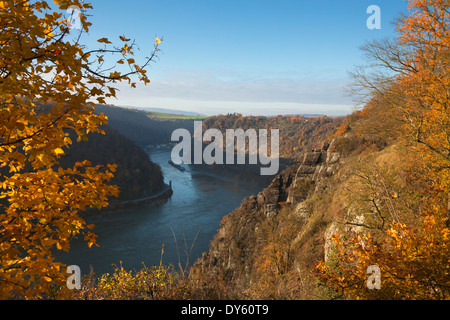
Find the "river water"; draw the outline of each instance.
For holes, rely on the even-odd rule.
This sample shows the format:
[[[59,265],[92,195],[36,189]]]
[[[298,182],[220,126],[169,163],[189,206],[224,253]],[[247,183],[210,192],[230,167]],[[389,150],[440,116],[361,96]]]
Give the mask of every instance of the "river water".
[[[165,204],[146,204],[97,215],[88,219],[88,223],[95,224],[94,233],[98,235],[97,242],[99,246],[90,248],[81,239],[72,241],[70,252],[62,254],[58,259],[68,265],[78,265],[83,275],[87,274],[92,267],[96,274],[111,273],[114,265],[122,264],[128,270],[140,270],[143,262],[148,268],[160,262],[163,243],[165,250],[161,260],[165,264],[173,264],[176,268],[180,262],[183,267],[187,262],[193,263],[205,252],[218,229],[222,218],[239,206],[244,198],[262,191],[268,184],[266,179],[235,172],[216,171],[204,167],[183,165],[187,171],[181,171],[168,164],[171,150],[167,147],[150,149],[151,160],[161,166],[167,184],[171,181],[174,193]]]

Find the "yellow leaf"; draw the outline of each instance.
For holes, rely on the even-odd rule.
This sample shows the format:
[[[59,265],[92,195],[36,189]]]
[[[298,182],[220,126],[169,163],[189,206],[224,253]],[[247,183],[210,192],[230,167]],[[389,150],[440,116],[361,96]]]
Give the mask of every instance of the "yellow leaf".
[[[56,148],[54,151],[54,152],[57,156],[62,155],[66,154],[65,153],[61,148]]]

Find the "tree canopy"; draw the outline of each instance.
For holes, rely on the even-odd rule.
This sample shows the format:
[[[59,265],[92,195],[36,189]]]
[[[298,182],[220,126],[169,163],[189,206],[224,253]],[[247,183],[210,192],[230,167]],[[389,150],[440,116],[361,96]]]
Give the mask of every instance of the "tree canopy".
[[[450,63],[450,13],[449,2],[445,0],[409,0],[410,13],[397,20],[398,38],[368,43],[362,48],[368,59],[367,65],[357,69],[354,75],[357,91],[366,93],[370,100],[363,112],[367,115],[374,114],[370,119],[378,119],[372,128],[385,128],[380,122],[385,122],[396,128],[372,133],[395,137],[401,152],[396,153],[403,163],[397,165],[395,172],[389,170],[366,157],[360,164],[359,175],[364,186],[365,195],[360,197],[362,202],[369,203],[372,207],[366,207],[367,212],[373,212],[372,219],[365,219],[365,229],[348,234],[338,233],[333,237],[333,258],[318,264],[317,269],[320,279],[342,297],[364,299],[448,299],[450,295],[450,268],[449,264],[450,248],[449,212],[450,172],[450,111]],[[377,265],[381,270],[381,290],[368,290],[366,285],[367,267]]]
[[[74,131],[78,141],[85,140],[90,132],[102,133],[101,126],[107,123],[107,117],[93,113],[95,103],[105,103],[105,99],[116,95],[115,83],[128,82],[133,88],[137,80],[148,84],[147,68],[157,53],[161,40],[157,38],[148,58],[139,65],[134,58],[135,42],[123,36],[117,37],[120,45],[116,46],[107,38],[98,39],[99,48],[89,49],[81,43],[82,36],[92,26],[86,13],[92,8],[91,4],[78,0],[54,0],[52,5],[44,1],[0,0],[0,165],[1,169],[0,186],[1,205],[0,210],[0,298],[24,298],[29,299],[64,296],[66,276],[64,266],[56,262],[51,250],[68,250],[70,239],[82,231],[89,246],[95,245],[95,236],[78,213],[89,207],[106,207],[109,197],[118,195],[117,188],[108,184],[115,170],[115,165],[92,166],[88,161],[77,162],[73,167],[64,169],[58,165],[59,159],[65,153],[64,148],[72,143],[69,133]],[[73,18],[66,9],[74,5],[80,9],[79,29],[72,28]],[[121,65],[128,66],[128,72],[121,72]]]

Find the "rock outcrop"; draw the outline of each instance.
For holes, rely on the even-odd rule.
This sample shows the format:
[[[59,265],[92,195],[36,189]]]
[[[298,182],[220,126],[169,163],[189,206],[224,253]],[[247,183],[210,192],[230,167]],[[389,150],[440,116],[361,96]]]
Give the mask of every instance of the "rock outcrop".
[[[241,206],[223,219],[221,226],[210,246],[209,252],[204,253],[202,257],[193,268],[194,272],[209,273],[220,270],[232,277],[235,272],[246,273],[250,272],[254,252],[261,242],[269,241],[261,236],[262,230],[271,220],[275,219],[281,210],[288,210],[299,225],[310,217],[312,210],[308,200],[311,195],[327,188],[326,179],[331,176],[338,170],[341,154],[334,150],[334,141],[324,143],[322,148],[307,152],[297,159],[295,164],[288,167],[274,178],[268,187],[258,194],[251,196],[244,200]]]
[[[336,171],[339,165],[340,153],[333,151],[333,141],[331,144],[327,142],[323,145],[322,149],[318,149],[307,152],[297,160],[297,163],[287,168],[275,178],[267,188],[257,195],[251,196],[244,201],[247,210],[250,211],[264,209],[273,212],[275,207],[280,203],[286,202],[292,204],[302,202],[307,196],[303,187],[305,183],[310,184],[320,185],[321,178],[333,175]]]

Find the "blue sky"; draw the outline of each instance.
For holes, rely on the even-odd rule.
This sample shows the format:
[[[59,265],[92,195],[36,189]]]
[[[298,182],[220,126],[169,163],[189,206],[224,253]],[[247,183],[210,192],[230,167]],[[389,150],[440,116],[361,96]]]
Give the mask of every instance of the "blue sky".
[[[259,115],[314,113],[340,115],[352,112],[353,100],[343,94],[343,87],[349,82],[348,73],[354,66],[362,63],[359,47],[366,41],[396,35],[392,20],[408,7],[404,0],[319,0],[315,1],[295,0],[138,0],[121,1],[91,0],[94,9],[89,12],[93,26],[84,40],[89,47],[96,44],[91,40],[107,36],[119,44],[118,35],[124,35],[135,40],[140,49],[141,60],[152,51],[156,35],[163,38],[158,58],[149,71],[151,85],[139,85],[135,90],[119,85],[118,99],[109,101],[116,105],[177,109],[209,115],[232,112]],[[370,15],[366,11],[370,5],[378,5],[381,10],[381,30],[369,30],[365,24]]]

